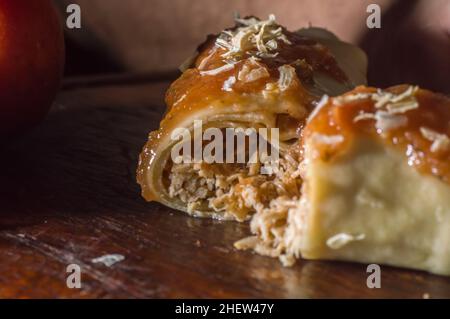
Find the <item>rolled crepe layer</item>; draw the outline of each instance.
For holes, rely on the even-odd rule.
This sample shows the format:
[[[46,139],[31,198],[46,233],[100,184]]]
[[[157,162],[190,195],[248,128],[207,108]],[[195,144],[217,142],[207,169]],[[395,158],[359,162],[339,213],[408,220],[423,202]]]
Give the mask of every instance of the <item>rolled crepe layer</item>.
[[[366,64],[364,59],[355,60],[361,65],[353,66],[353,70],[360,70],[354,78],[345,73],[329,48],[321,43],[325,37],[329,43],[341,43],[338,39],[318,30],[311,36],[304,36],[300,33],[290,32],[276,23],[273,17],[263,21],[252,17],[238,20],[236,27],[223,31],[219,36],[212,36],[200,47],[197,55],[188,69],[171,85],[166,94],[167,111],[157,131],[151,132],[141,155],[137,172],[137,179],[142,188],[142,196],[149,201],[157,201],[167,206],[196,216],[243,220],[248,219],[258,206],[266,205],[275,197],[285,195],[296,196],[299,188],[298,168],[299,158],[298,150],[292,142],[298,139],[306,118],[315,107],[323,94],[339,94],[366,80],[360,74],[365,74]],[[179,140],[172,137],[174,130],[185,129],[194,136],[194,121],[201,121],[203,131],[213,127],[223,130],[229,128],[278,129],[280,158],[278,168],[272,174],[262,175],[260,167],[268,163],[174,163],[171,152]],[[339,50],[347,50],[348,56],[362,55],[361,50],[343,43]],[[315,41],[316,33],[321,35],[320,41]]]

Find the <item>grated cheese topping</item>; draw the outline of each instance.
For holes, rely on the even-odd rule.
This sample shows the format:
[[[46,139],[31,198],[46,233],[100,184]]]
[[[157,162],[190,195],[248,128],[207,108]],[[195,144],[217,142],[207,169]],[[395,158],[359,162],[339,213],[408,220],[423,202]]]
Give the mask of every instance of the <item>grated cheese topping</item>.
[[[289,44],[291,43],[283,32],[283,28],[275,22],[275,17],[272,13],[267,20],[262,21],[254,17],[244,19],[238,18],[234,19],[239,26],[234,30],[224,30],[216,40],[216,45],[226,51],[222,56],[227,61],[237,61],[243,58],[246,53],[257,57],[266,58],[276,57],[278,54],[277,50],[279,41]]]
[[[323,95],[320,101],[319,101],[314,109],[309,116],[307,120],[307,123],[310,123],[311,121],[329,101],[329,96],[327,95]]]
[[[328,135],[316,133],[312,135],[312,140],[317,143],[330,145],[342,143],[344,141],[344,137],[341,135]]]
[[[349,95],[335,97],[333,100],[333,104],[337,106],[360,100],[371,98],[372,94],[368,93],[356,93],[354,94],[347,94]]]
[[[228,71],[234,68],[234,64],[226,64],[222,66],[211,70],[204,71],[200,71],[200,73],[203,77],[205,75],[212,76],[216,75],[222,72]]]
[[[357,122],[363,120],[367,120],[371,119],[376,120],[375,128],[381,132],[386,132],[390,130],[398,128],[407,124],[407,119],[405,116],[392,114],[392,113],[384,111],[378,111],[375,113],[367,113],[363,112],[357,115],[352,121]]]
[[[360,241],[365,239],[365,234],[353,235],[346,233],[340,233],[331,237],[326,241],[326,245],[330,248],[336,250],[341,248],[347,245],[352,242],[356,241]]]
[[[228,92],[233,91],[233,87],[236,82],[236,78],[233,74],[233,76],[230,76],[224,83],[222,88],[223,90]]]
[[[262,93],[265,99],[270,99],[270,98],[274,99],[279,93],[280,91],[278,86],[277,83],[270,82],[268,83],[267,83]]]
[[[409,86],[405,91],[399,94],[394,94],[390,92],[386,92],[380,89],[375,93],[358,93],[336,98],[332,101],[335,105],[339,105],[350,102],[365,99],[372,99],[375,103],[375,108],[378,110],[374,113],[367,113],[363,112],[358,114],[352,121],[357,122],[363,120],[376,120],[375,126],[378,131],[385,132],[406,125],[408,120],[406,116],[400,115],[417,108],[418,108],[419,104],[414,95],[418,91],[418,86]]]
[[[376,121],[375,126],[378,131],[382,132],[386,132],[406,125],[408,121],[407,117],[406,117],[402,115],[396,115],[388,112],[382,111],[377,111],[375,114],[375,119]]]
[[[441,134],[435,131],[425,127],[420,127],[420,131],[423,137],[432,142],[431,146],[430,147],[431,152],[441,152],[446,151],[450,149],[450,138],[446,135],[445,134]]]
[[[280,74],[278,84],[280,91],[284,91],[288,89],[291,85],[296,75],[296,71],[295,68],[290,65],[284,65],[280,67],[279,66],[278,70]]]
[[[360,112],[355,118],[354,116],[353,122],[357,122],[363,120],[375,119],[375,114],[371,113],[364,112]]]
[[[270,75],[267,69],[263,65],[258,62],[256,58],[252,57],[248,59],[247,59],[238,74],[238,80],[247,83],[255,81],[264,78],[270,77]]]
[[[388,104],[386,107],[389,113],[394,114],[406,113],[407,112],[414,109],[418,109],[419,105],[417,101],[410,100],[412,101],[396,102],[398,103]]]

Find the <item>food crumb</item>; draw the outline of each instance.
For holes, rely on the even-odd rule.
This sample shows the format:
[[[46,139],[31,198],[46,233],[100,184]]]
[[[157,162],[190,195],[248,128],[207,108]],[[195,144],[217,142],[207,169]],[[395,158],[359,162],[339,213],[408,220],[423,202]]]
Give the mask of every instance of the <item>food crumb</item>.
[[[430,299],[430,294],[428,293],[424,293],[422,297],[424,298],[422,299]]]
[[[126,258],[122,255],[118,254],[109,254],[107,255],[103,255],[103,256],[92,259],[91,262],[95,264],[100,263],[101,263],[108,267],[112,267],[115,264],[124,260]]]
[[[200,248],[201,247],[201,243],[198,239],[195,243],[196,246]]]

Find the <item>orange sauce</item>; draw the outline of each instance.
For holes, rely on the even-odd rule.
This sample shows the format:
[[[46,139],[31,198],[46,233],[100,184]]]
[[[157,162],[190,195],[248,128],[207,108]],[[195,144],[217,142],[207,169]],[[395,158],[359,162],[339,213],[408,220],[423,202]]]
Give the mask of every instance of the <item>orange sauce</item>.
[[[138,170],[138,180],[142,187],[144,196],[148,199],[155,199],[155,195],[148,188],[145,175],[152,165],[161,142],[183,121],[194,113],[210,107],[228,109],[233,107],[233,111],[238,113],[255,112],[282,115],[279,119],[281,137],[285,129],[290,137],[292,131],[299,131],[304,124],[304,120],[314,107],[314,102],[318,99],[308,91],[307,86],[313,84],[313,75],[316,71],[325,73],[334,79],[342,83],[347,83],[348,79],[327,47],[313,40],[288,31],[283,28],[283,33],[291,44],[278,41],[277,56],[268,58],[262,58],[257,60],[267,71],[269,76],[250,82],[239,81],[238,76],[243,67],[256,52],[249,51],[230,68],[226,68],[219,72],[212,71],[227,65],[223,55],[226,51],[215,44],[217,36],[210,36],[206,42],[199,47],[199,53],[190,69],[186,70],[170,87],[166,94],[167,111],[158,130],[150,133],[148,142],[140,156],[140,164]],[[276,93],[273,100],[269,101],[260,98],[268,84],[278,82],[280,76],[278,68],[286,64],[290,65],[296,69],[296,74],[290,86],[284,91]],[[232,90],[226,90],[226,84],[231,78],[233,82]],[[257,105],[257,109],[250,110],[250,105]]]
[[[233,68],[222,71],[212,75],[207,75],[208,72],[224,66],[226,62],[222,56],[226,51],[215,44],[216,37],[210,37],[207,42],[200,47],[201,51],[195,61],[193,68],[186,70],[179,79],[174,82],[166,93],[166,103],[168,107],[165,119],[161,122],[161,129],[168,124],[177,122],[176,118],[184,118],[186,114],[209,106],[212,101],[225,107],[232,105],[245,105],[254,102],[251,95],[261,93],[268,83],[277,83],[279,76],[278,67],[288,64],[293,66],[296,70],[296,78],[290,88],[281,94],[283,99],[299,106],[285,112],[300,122],[306,117],[305,109],[309,113],[314,107],[313,103],[317,98],[310,95],[305,86],[313,83],[313,73],[319,71],[327,74],[334,79],[343,83],[347,81],[346,75],[340,68],[327,47],[313,40],[283,29],[283,32],[291,43],[290,45],[278,40],[277,57],[262,58],[257,61],[268,70],[270,76],[250,82],[244,82],[237,80],[239,73],[249,57],[254,56],[255,52],[250,51],[246,52],[242,60],[236,62]],[[236,79],[231,90],[225,90],[226,84],[232,77]]]
[[[303,133],[305,139],[317,133],[329,136],[343,136],[343,141],[333,144],[319,143],[314,146],[318,152],[318,156],[324,160],[330,160],[338,156],[354,138],[363,134],[377,139],[383,143],[397,148],[405,157],[409,165],[424,173],[433,175],[450,184],[450,149],[445,149],[433,152],[431,148],[432,142],[421,134],[421,128],[428,128],[440,134],[450,136],[450,101],[448,97],[425,90],[419,89],[414,96],[419,104],[418,108],[407,111],[398,115],[404,116],[407,120],[404,125],[383,132],[376,128],[374,119],[363,119],[355,122],[355,118],[362,112],[367,113],[373,113],[377,111],[374,101],[370,98],[357,100],[334,106],[332,98],[325,105],[306,127]],[[357,87],[354,91],[345,94],[348,95],[358,93],[376,93],[376,88]],[[403,93],[408,86],[403,85],[390,88],[385,91],[397,94]]]

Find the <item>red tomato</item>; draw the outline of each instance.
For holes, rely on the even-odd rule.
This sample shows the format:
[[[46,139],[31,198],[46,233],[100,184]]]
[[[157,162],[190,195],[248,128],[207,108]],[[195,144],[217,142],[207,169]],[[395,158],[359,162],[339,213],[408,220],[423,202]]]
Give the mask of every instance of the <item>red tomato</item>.
[[[45,117],[60,86],[64,67],[64,46],[63,29],[57,13],[50,0],[0,0],[0,139],[27,131],[38,123]]]

